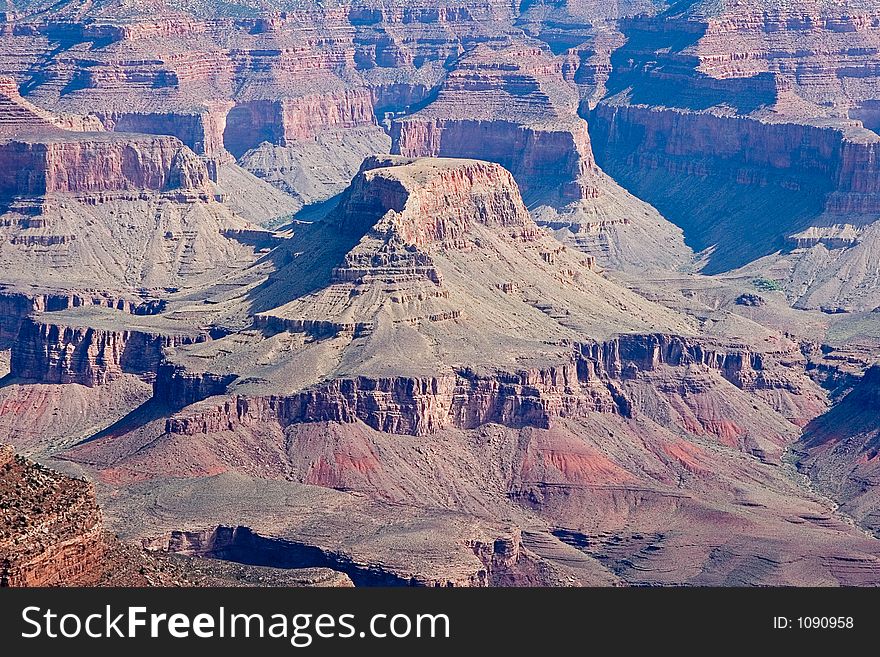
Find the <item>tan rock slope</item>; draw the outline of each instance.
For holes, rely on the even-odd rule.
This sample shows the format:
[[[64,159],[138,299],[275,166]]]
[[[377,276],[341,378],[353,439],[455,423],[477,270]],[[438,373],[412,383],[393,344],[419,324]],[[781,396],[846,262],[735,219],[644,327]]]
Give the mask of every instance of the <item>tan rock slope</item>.
[[[0,89],[0,116],[6,117],[0,140],[0,196],[2,207],[0,218],[0,263],[7,273],[3,282],[22,291],[33,285],[72,291],[113,290],[121,296],[141,288],[159,288],[179,285],[183,278],[195,279],[211,270],[240,266],[252,260],[254,251],[224,233],[248,228],[249,224],[222,204],[222,195],[213,188],[205,163],[175,137],[107,132],[89,119],[58,118],[24,100],[9,80]]]

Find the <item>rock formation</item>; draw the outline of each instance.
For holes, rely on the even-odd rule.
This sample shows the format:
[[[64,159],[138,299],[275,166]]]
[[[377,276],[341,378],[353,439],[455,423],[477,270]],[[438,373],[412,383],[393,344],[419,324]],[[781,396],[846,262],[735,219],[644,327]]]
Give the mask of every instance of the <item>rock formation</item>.
[[[135,534],[168,551],[252,559],[267,565],[332,566],[362,584],[547,584],[566,576],[583,583],[610,582],[615,578],[589,554],[549,532],[560,524],[595,541],[601,532],[636,533],[661,518],[679,528],[661,542],[675,555],[693,535],[682,528],[675,508],[688,507],[687,520],[723,541],[732,554],[745,550],[781,564],[743,583],[830,582],[871,583],[877,578],[872,543],[830,516],[819,526],[801,519],[823,514],[820,508],[799,498],[783,475],[762,469],[781,462],[784,449],[827,404],[825,393],[807,375],[809,362],[798,344],[778,334],[747,342],[697,336],[690,320],[621,288],[596,273],[593,261],[541,232],[525,208],[511,174],[496,164],[479,161],[385,156],[368,159],[334,210],[319,224],[297,225],[274,257],[279,267],[249,294],[254,324],[217,339],[170,349],[154,383],[156,413],[141,421],[137,412],[91,440],[63,451],[63,458],[87,465],[107,484],[151,491],[170,475],[214,482],[232,496],[254,478],[304,486],[296,495],[327,495],[313,490],[359,491],[380,507],[346,511],[356,524],[389,513],[380,504],[441,508],[455,565],[440,567],[425,552],[405,563],[377,545],[369,530],[320,539],[310,516],[281,502],[285,519],[243,520],[247,513],[220,508],[211,512],[210,529],[181,534],[179,527],[142,526]],[[459,517],[499,510],[551,524],[545,534],[520,538],[494,557],[463,532]],[[671,557],[647,575],[634,571],[623,578],[634,583],[741,583],[733,556],[706,572],[714,547],[700,543],[688,561]],[[860,567],[850,573],[820,561],[824,546],[836,541],[848,545]],[[779,553],[739,539],[745,525],[757,536],[783,537]],[[796,554],[816,567],[808,578],[784,565],[782,554]],[[576,573],[553,559],[573,549],[583,560]],[[762,493],[774,499],[759,508],[741,501]],[[757,477],[765,488],[743,488],[742,477]],[[754,457],[735,467],[723,453]],[[386,522],[409,527],[412,520],[391,514]]]
[[[877,491],[873,484],[877,476],[878,450],[880,435],[880,422],[878,416],[880,397],[880,366],[874,365],[841,401],[826,413],[807,425],[796,447],[802,466],[821,489],[838,501],[847,512],[876,535],[880,529],[877,514]]]
[[[3,523],[0,527],[0,586],[26,586],[91,585],[99,578],[105,552],[102,516],[96,502],[93,486],[83,481],[73,480],[16,456],[12,447],[5,445],[0,448]]]
[[[848,224],[868,232],[875,219],[877,175],[874,160],[878,139],[872,128],[872,81],[875,76],[871,44],[876,41],[876,8],[864,3],[851,3],[844,7],[810,1],[767,5],[757,1],[741,3],[672,3],[663,13],[624,20],[619,25],[627,41],[611,55],[605,97],[596,103],[589,120],[598,162],[615,178],[684,229],[689,245],[707,254],[704,272],[715,273],[741,266],[784,249],[805,232],[826,232],[834,226]],[[792,272],[784,287],[792,302],[807,309],[831,305],[861,311],[875,306],[874,275],[855,264],[873,256],[873,241],[856,239],[858,254],[842,251],[854,243],[813,245],[800,242],[798,251],[779,264]],[[746,231],[749,240],[731,238]],[[813,279],[807,272],[826,272]],[[794,73],[810,69],[809,77]],[[770,213],[775,221],[762,221]],[[834,278],[847,281],[835,286]]]
[[[212,189],[206,164],[174,136],[108,133],[92,120],[55,116],[21,98],[15,85],[8,82],[0,86],[0,117],[5,117],[0,134],[0,262],[12,273],[4,282],[18,285],[39,284],[79,289],[115,289],[121,297],[130,285],[164,286],[202,266],[249,258],[246,248],[222,236],[223,229],[248,227],[217,199],[223,196]],[[69,268],[80,269],[79,276],[64,273]],[[118,241],[128,242],[132,248],[117,248]]]
[[[392,152],[408,156],[472,157],[497,162],[511,171],[536,219],[554,230],[565,241],[597,257],[601,264],[627,269],[675,268],[688,262],[687,252],[676,229],[650,208],[628,194],[600,171],[593,158],[587,124],[577,114],[579,99],[575,86],[562,79],[562,63],[541,46],[517,44],[500,49],[481,45],[461,59],[446,78],[436,98],[422,110],[395,120],[392,125]]]
[[[139,330],[134,328],[114,329],[101,325],[93,315],[88,326],[67,325],[63,316],[51,321],[28,319],[23,323],[12,346],[10,373],[12,377],[33,382],[61,384],[76,383],[92,387],[110,382],[124,373],[144,375],[150,378],[158,372],[164,349],[207,339],[207,335],[170,333],[152,332],[146,327]]]
[[[228,565],[215,562],[161,557],[122,545],[104,530],[103,514],[96,503],[94,485],[69,477],[16,455],[11,445],[0,445],[0,490],[3,494],[0,534],[0,587],[107,586],[246,586],[250,585],[313,586],[351,586],[351,579],[339,572],[319,568],[282,571],[271,568]]]
[[[256,10],[245,2],[43,3],[23,1],[0,17],[0,440],[46,464],[100,483],[93,487],[2,452],[0,475],[7,512],[0,527],[0,566],[9,584],[194,585],[880,585],[877,512],[875,472],[880,229],[878,191],[877,8],[860,0],[537,1],[452,0],[269,3]]]

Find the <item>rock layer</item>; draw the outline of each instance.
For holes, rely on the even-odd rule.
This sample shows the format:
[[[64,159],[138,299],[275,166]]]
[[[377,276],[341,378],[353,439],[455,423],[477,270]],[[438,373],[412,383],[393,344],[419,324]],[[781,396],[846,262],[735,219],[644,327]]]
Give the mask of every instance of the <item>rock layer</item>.
[[[91,585],[98,580],[105,554],[103,519],[95,498],[94,486],[83,481],[73,480],[16,456],[12,448],[4,445],[0,449],[0,485],[3,489],[3,521],[0,525],[0,586],[28,586]]]
[[[150,333],[140,330],[113,330],[48,323],[44,320],[26,320],[22,325],[12,348],[11,363],[11,376],[31,382],[59,384],[76,383],[92,387],[105,384],[127,373],[142,375],[150,379],[158,372],[164,349],[204,340],[208,336]]]

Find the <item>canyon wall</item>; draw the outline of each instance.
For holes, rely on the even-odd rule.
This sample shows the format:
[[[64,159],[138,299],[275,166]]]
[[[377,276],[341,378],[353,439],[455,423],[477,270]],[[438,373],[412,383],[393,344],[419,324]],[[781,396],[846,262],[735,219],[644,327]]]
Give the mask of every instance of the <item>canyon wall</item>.
[[[154,314],[160,304],[156,302],[143,302],[132,296],[95,291],[91,293],[87,291],[67,292],[60,291],[31,294],[0,290],[0,343],[14,340],[18,335],[21,324],[30,314],[66,310],[70,308],[93,305],[112,308],[128,313],[142,315]]]
[[[462,547],[472,552],[478,559],[471,572],[453,579],[433,577],[425,573],[410,574],[380,563],[373,563],[344,552],[289,538],[264,536],[245,526],[220,525],[206,530],[175,531],[152,538],[147,543],[150,549],[194,556],[288,569],[305,568],[328,568],[347,575],[355,586],[477,587],[498,585],[503,581],[508,585],[518,585],[525,579],[520,577],[519,568],[526,559],[521,533],[517,530],[494,540],[478,539],[467,541]]]
[[[714,347],[695,339],[661,335],[624,335],[608,342],[579,345],[570,361],[546,368],[481,375],[467,369],[428,378],[403,377],[338,379],[291,396],[248,397],[235,395],[216,401],[208,400],[174,415],[166,422],[167,433],[185,434],[212,433],[244,425],[253,427],[272,422],[284,427],[297,423],[330,421],[347,423],[357,420],[386,433],[426,435],[447,427],[471,429],[490,422],[516,428],[528,426],[550,428],[553,417],[577,417],[594,411],[630,417],[634,407],[621,386],[622,380],[638,378],[640,372],[651,372],[663,365],[682,368],[697,367],[713,371],[743,390],[789,388],[792,384],[765,370],[764,355],[741,348]],[[211,384],[192,381],[196,375],[180,371],[162,380],[167,399],[185,399],[190,404],[198,400],[192,390],[201,389],[215,396],[224,392],[216,375],[207,375]]]
[[[313,139],[317,133],[329,130],[338,130],[377,125],[373,109],[373,96],[369,89],[363,88],[320,94],[309,94],[281,100],[257,100],[242,102],[235,105],[226,116],[223,137],[224,146],[235,156],[239,157],[262,142],[284,146],[297,141]]]
[[[587,198],[598,193],[579,178],[590,173],[590,151],[586,123],[559,130],[534,128],[507,121],[485,121],[466,119],[421,119],[394,122],[392,129],[393,152],[408,156],[454,157],[483,159],[499,163],[514,174],[526,199],[538,197],[555,183],[555,191],[561,204]],[[517,147],[511,150],[511,143]]]
[[[0,144],[0,195],[5,197],[18,196],[38,196],[55,193],[88,193],[127,190],[204,190],[208,182],[208,175],[204,164],[174,137],[132,137],[122,140],[95,135],[78,139],[64,139],[49,142],[9,141]]]
[[[208,339],[203,335],[162,334],[130,329],[110,330],[101,328],[68,326],[44,322],[37,319],[25,319],[12,346],[10,371],[12,376],[27,381],[58,384],[76,383],[91,387],[106,384],[126,373],[144,375],[151,378],[158,372],[164,349]]]
[[[541,201],[561,205],[596,196],[598,192],[591,178],[598,174],[592,155],[586,123],[577,116],[578,98],[574,88],[563,81],[560,62],[543,49],[535,46],[516,45],[496,50],[487,46],[480,46],[457,62],[444,81],[437,96],[423,109],[395,120],[391,126],[392,152],[411,157],[457,157],[483,159],[499,163],[514,175],[527,201]]]
[[[136,112],[116,111],[97,115],[105,129],[110,131],[174,136],[195,153],[210,158],[221,157],[224,149],[223,136],[226,125],[227,113],[231,107],[231,103],[215,103],[202,111],[182,112]]]
[[[877,512],[880,501],[876,487],[872,484],[880,473],[880,363],[868,368],[863,377],[855,383],[849,393],[826,413],[816,418],[805,427],[803,434],[792,450],[797,455],[799,468],[808,475],[816,486],[840,504],[843,510],[876,535],[880,537],[880,517]]]

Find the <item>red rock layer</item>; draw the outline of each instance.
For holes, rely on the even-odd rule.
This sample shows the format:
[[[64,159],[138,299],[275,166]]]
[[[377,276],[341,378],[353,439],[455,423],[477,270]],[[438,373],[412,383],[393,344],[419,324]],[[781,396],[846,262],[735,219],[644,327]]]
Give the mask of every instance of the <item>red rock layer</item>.
[[[237,157],[264,141],[281,146],[300,140],[311,139],[320,131],[376,125],[376,120],[373,109],[373,96],[369,89],[362,88],[324,94],[309,94],[281,100],[257,100],[240,102],[233,107],[225,117],[224,146]]]
[[[97,115],[104,127],[109,131],[169,135],[175,137],[197,154],[209,157],[221,157],[224,148],[223,139],[227,113],[231,107],[232,103],[216,103],[203,111],[183,112],[159,112],[116,111]]]
[[[105,553],[102,515],[96,501],[93,485],[69,478],[15,456],[10,446],[0,446],[0,497],[3,501],[0,516],[0,586],[35,587],[94,584],[100,576]]]
[[[448,75],[437,98],[423,110],[394,122],[392,126],[392,152],[412,157],[457,157],[483,159],[499,163],[512,172],[527,199],[551,196],[558,205],[593,197],[599,193],[590,180],[598,171],[593,160],[587,126],[577,115],[577,93],[562,80],[561,63],[539,48],[520,46],[513,46],[500,50],[482,47],[462,60]]]
[[[80,137],[73,139],[62,138],[56,141],[43,141],[11,140],[0,144],[0,196],[38,196],[55,193],[86,193],[129,190],[204,190],[208,182],[208,175],[204,164],[175,138],[159,136],[152,137],[132,136],[123,139],[96,133],[80,133]]]
[[[361,234],[372,229],[386,214],[395,231],[406,244],[422,247],[435,242],[454,244],[475,224],[508,229],[526,239],[535,235],[537,230],[519,196],[516,185],[510,173],[493,163],[473,161],[459,163],[447,160],[435,164],[428,161],[420,162],[411,179],[396,175],[400,169],[396,166],[386,175],[386,166],[407,164],[406,159],[375,157],[367,159],[329,220],[335,222],[343,231]]]

